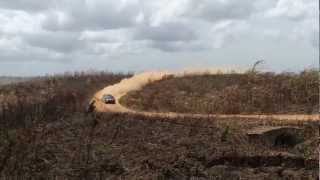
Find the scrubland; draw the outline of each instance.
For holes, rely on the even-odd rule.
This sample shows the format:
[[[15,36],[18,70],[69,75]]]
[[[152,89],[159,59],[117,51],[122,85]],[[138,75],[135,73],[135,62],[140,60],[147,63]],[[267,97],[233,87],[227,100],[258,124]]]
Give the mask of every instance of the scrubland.
[[[131,75],[127,74],[95,73],[91,74],[77,73],[73,74],[40,78],[31,81],[0,87],[0,179],[144,179],[295,179],[316,179],[318,172],[319,135],[318,127],[314,122],[263,120],[243,118],[185,117],[174,118],[164,117],[148,117],[140,115],[113,113],[86,113],[86,106],[94,93],[106,86],[114,84]],[[300,74],[283,74],[279,75],[267,74],[248,76],[237,75],[235,80],[232,75],[198,76],[183,77],[175,79],[171,78],[150,84],[141,90],[128,95],[124,103],[129,106],[146,110],[211,113],[219,112],[224,113],[312,113],[318,105],[316,90],[318,86],[314,87],[314,77],[319,75],[314,72],[305,72]],[[247,136],[247,131],[258,126],[299,126],[302,130],[295,145],[288,144],[285,137],[280,143],[257,141]],[[203,105],[210,102],[214,99],[227,104],[220,104],[219,108],[203,108],[198,101],[203,100]],[[150,108],[145,105],[146,101],[150,102]],[[193,104],[184,105],[182,101]],[[170,104],[174,99],[176,104]],[[283,99],[283,104],[279,103]]]

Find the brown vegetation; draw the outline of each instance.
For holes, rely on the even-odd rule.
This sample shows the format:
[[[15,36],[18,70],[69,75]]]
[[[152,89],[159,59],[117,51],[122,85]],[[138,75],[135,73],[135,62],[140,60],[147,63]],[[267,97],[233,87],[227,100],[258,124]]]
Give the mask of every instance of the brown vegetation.
[[[91,75],[79,74],[57,77],[47,77],[20,84],[5,86],[0,88],[1,99],[0,104],[0,179],[129,179],[237,179],[241,178],[252,179],[291,179],[303,176],[313,180],[317,177],[318,163],[318,143],[316,126],[306,122],[290,121],[290,123],[273,120],[235,119],[225,119],[189,117],[184,118],[150,117],[138,115],[103,113],[96,113],[86,114],[85,109],[89,99],[95,92],[103,87],[116,83],[128,75],[101,73]],[[302,135],[305,141],[293,147],[289,147],[284,144],[277,145],[253,141],[246,135],[248,130],[261,125],[271,126],[292,125],[299,126],[304,130]]]
[[[213,113],[224,114],[307,114],[318,113],[319,105],[319,85],[318,81],[319,75],[317,70],[307,70],[300,73],[282,73],[278,74],[272,73],[258,73],[254,71],[243,74],[189,75],[181,77],[171,77],[149,84],[139,91],[133,91],[129,93],[120,100],[121,104],[132,109],[146,111],[167,112],[190,113],[213,114]]]
[[[105,73],[93,73],[89,75],[82,73],[67,74],[63,76],[52,76],[41,78],[35,78],[30,81],[17,84],[2,86],[0,88],[0,114],[2,126],[4,125],[10,127],[24,127],[33,120],[38,120],[50,122],[55,120],[58,118],[71,113],[82,112],[85,107],[96,90],[105,86],[113,84],[128,76],[129,75]]]

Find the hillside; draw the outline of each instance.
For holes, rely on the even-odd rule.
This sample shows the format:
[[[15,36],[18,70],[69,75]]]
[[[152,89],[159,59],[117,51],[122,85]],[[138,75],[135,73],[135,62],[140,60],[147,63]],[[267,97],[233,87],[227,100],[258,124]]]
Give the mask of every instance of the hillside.
[[[299,73],[282,73],[278,74],[272,73],[249,73],[243,74],[189,75],[181,77],[171,77],[146,85],[142,90],[130,92],[120,100],[121,104],[132,109],[143,111],[162,112],[194,113],[209,114],[308,114],[317,113],[319,108],[319,96],[318,71],[314,70],[309,70]]]
[[[272,119],[262,120],[258,119],[238,118],[171,117],[151,117],[140,115],[116,113],[86,113],[86,107],[90,99],[96,92],[104,87],[113,85],[130,76],[126,74],[97,73],[92,74],[79,73],[63,76],[54,76],[41,78],[26,82],[0,87],[0,179],[108,179],[259,179],[292,179],[304,176],[314,180],[318,174],[318,127],[314,123],[295,121],[280,121]],[[264,139],[256,139],[248,136],[248,132],[258,127],[269,127],[288,126],[299,127],[299,133],[294,134],[282,132],[283,136],[276,136],[275,140],[268,136]]]

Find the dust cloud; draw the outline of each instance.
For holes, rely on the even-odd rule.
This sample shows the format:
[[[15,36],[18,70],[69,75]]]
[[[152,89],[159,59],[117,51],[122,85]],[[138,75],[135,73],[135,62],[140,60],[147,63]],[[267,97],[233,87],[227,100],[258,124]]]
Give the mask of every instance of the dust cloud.
[[[140,74],[137,74],[129,78],[124,79],[120,82],[114,85],[110,86],[109,86],[98,92],[95,96],[96,98],[101,99],[104,94],[110,94],[114,96],[116,100],[118,100],[123,96],[129,92],[131,91],[135,91],[139,90],[145,86],[146,85],[153,82],[158,81],[168,76],[181,77],[189,75],[215,74],[224,73],[240,73],[244,72],[244,71],[240,69],[226,68],[209,68],[205,69],[193,68],[185,68],[185,69],[178,71],[154,71],[144,72]]]

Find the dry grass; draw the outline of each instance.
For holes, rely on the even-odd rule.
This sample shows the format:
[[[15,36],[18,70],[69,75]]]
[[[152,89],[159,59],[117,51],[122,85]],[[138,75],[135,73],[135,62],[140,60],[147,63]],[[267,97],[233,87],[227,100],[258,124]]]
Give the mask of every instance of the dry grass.
[[[307,70],[300,73],[280,73],[282,74],[249,72],[245,74],[227,74],[187,76],[175,78],[171,77],[145,86],[141,91],[133,91],[121,99],[122,104],[133,109],[147,111],[168,112],[191,113],[201,113],[206,114],[208,113],[231,114],[308,114],[317,113],[319,108],[319,94],[318,71],[314,70]]]
[[[64,75],[39,78],[35,78],[30,81],[11,85],[1,86],[0,89],[0,114],[2,126],[15,127],[27,126],[28,123],[36,118],[39,120],[48,122],[56,120],[58,118],[70,113],[81,112],[84,110],[92,96],[98,89],[118,82],[122,79],[127,77],[130,75],[118,74],[114,74],[103,72],[89,74],[83,73],[77,73]]]
[[[290,124],[304,127],[308,141],[295,148],[283,146],[279,147],[250,141],[245,131],[260,125],[272,126],[285,125],[281,122],[272,120],[238,119],[193,118],[184,118],[148,117],[138,115],[98,113],[88,114],[84,112],[87,101],[95,92],[103,87],[116,83],[128,75],[117,75],[104,73],[91,75],[82,74],[57,77],[50,77],[20,84],[1,87],[0,92],[5,101],[1,101],[0,150],[0,179],[16,178],[25,179],[165,179],[237,179],[241,178],[254,179],[291,179],[303,176],[312,178],[316,178],[318,165],[318,152],[316,148],[318,143],[315,139],[318,131],[312,126],[293,121]]]

